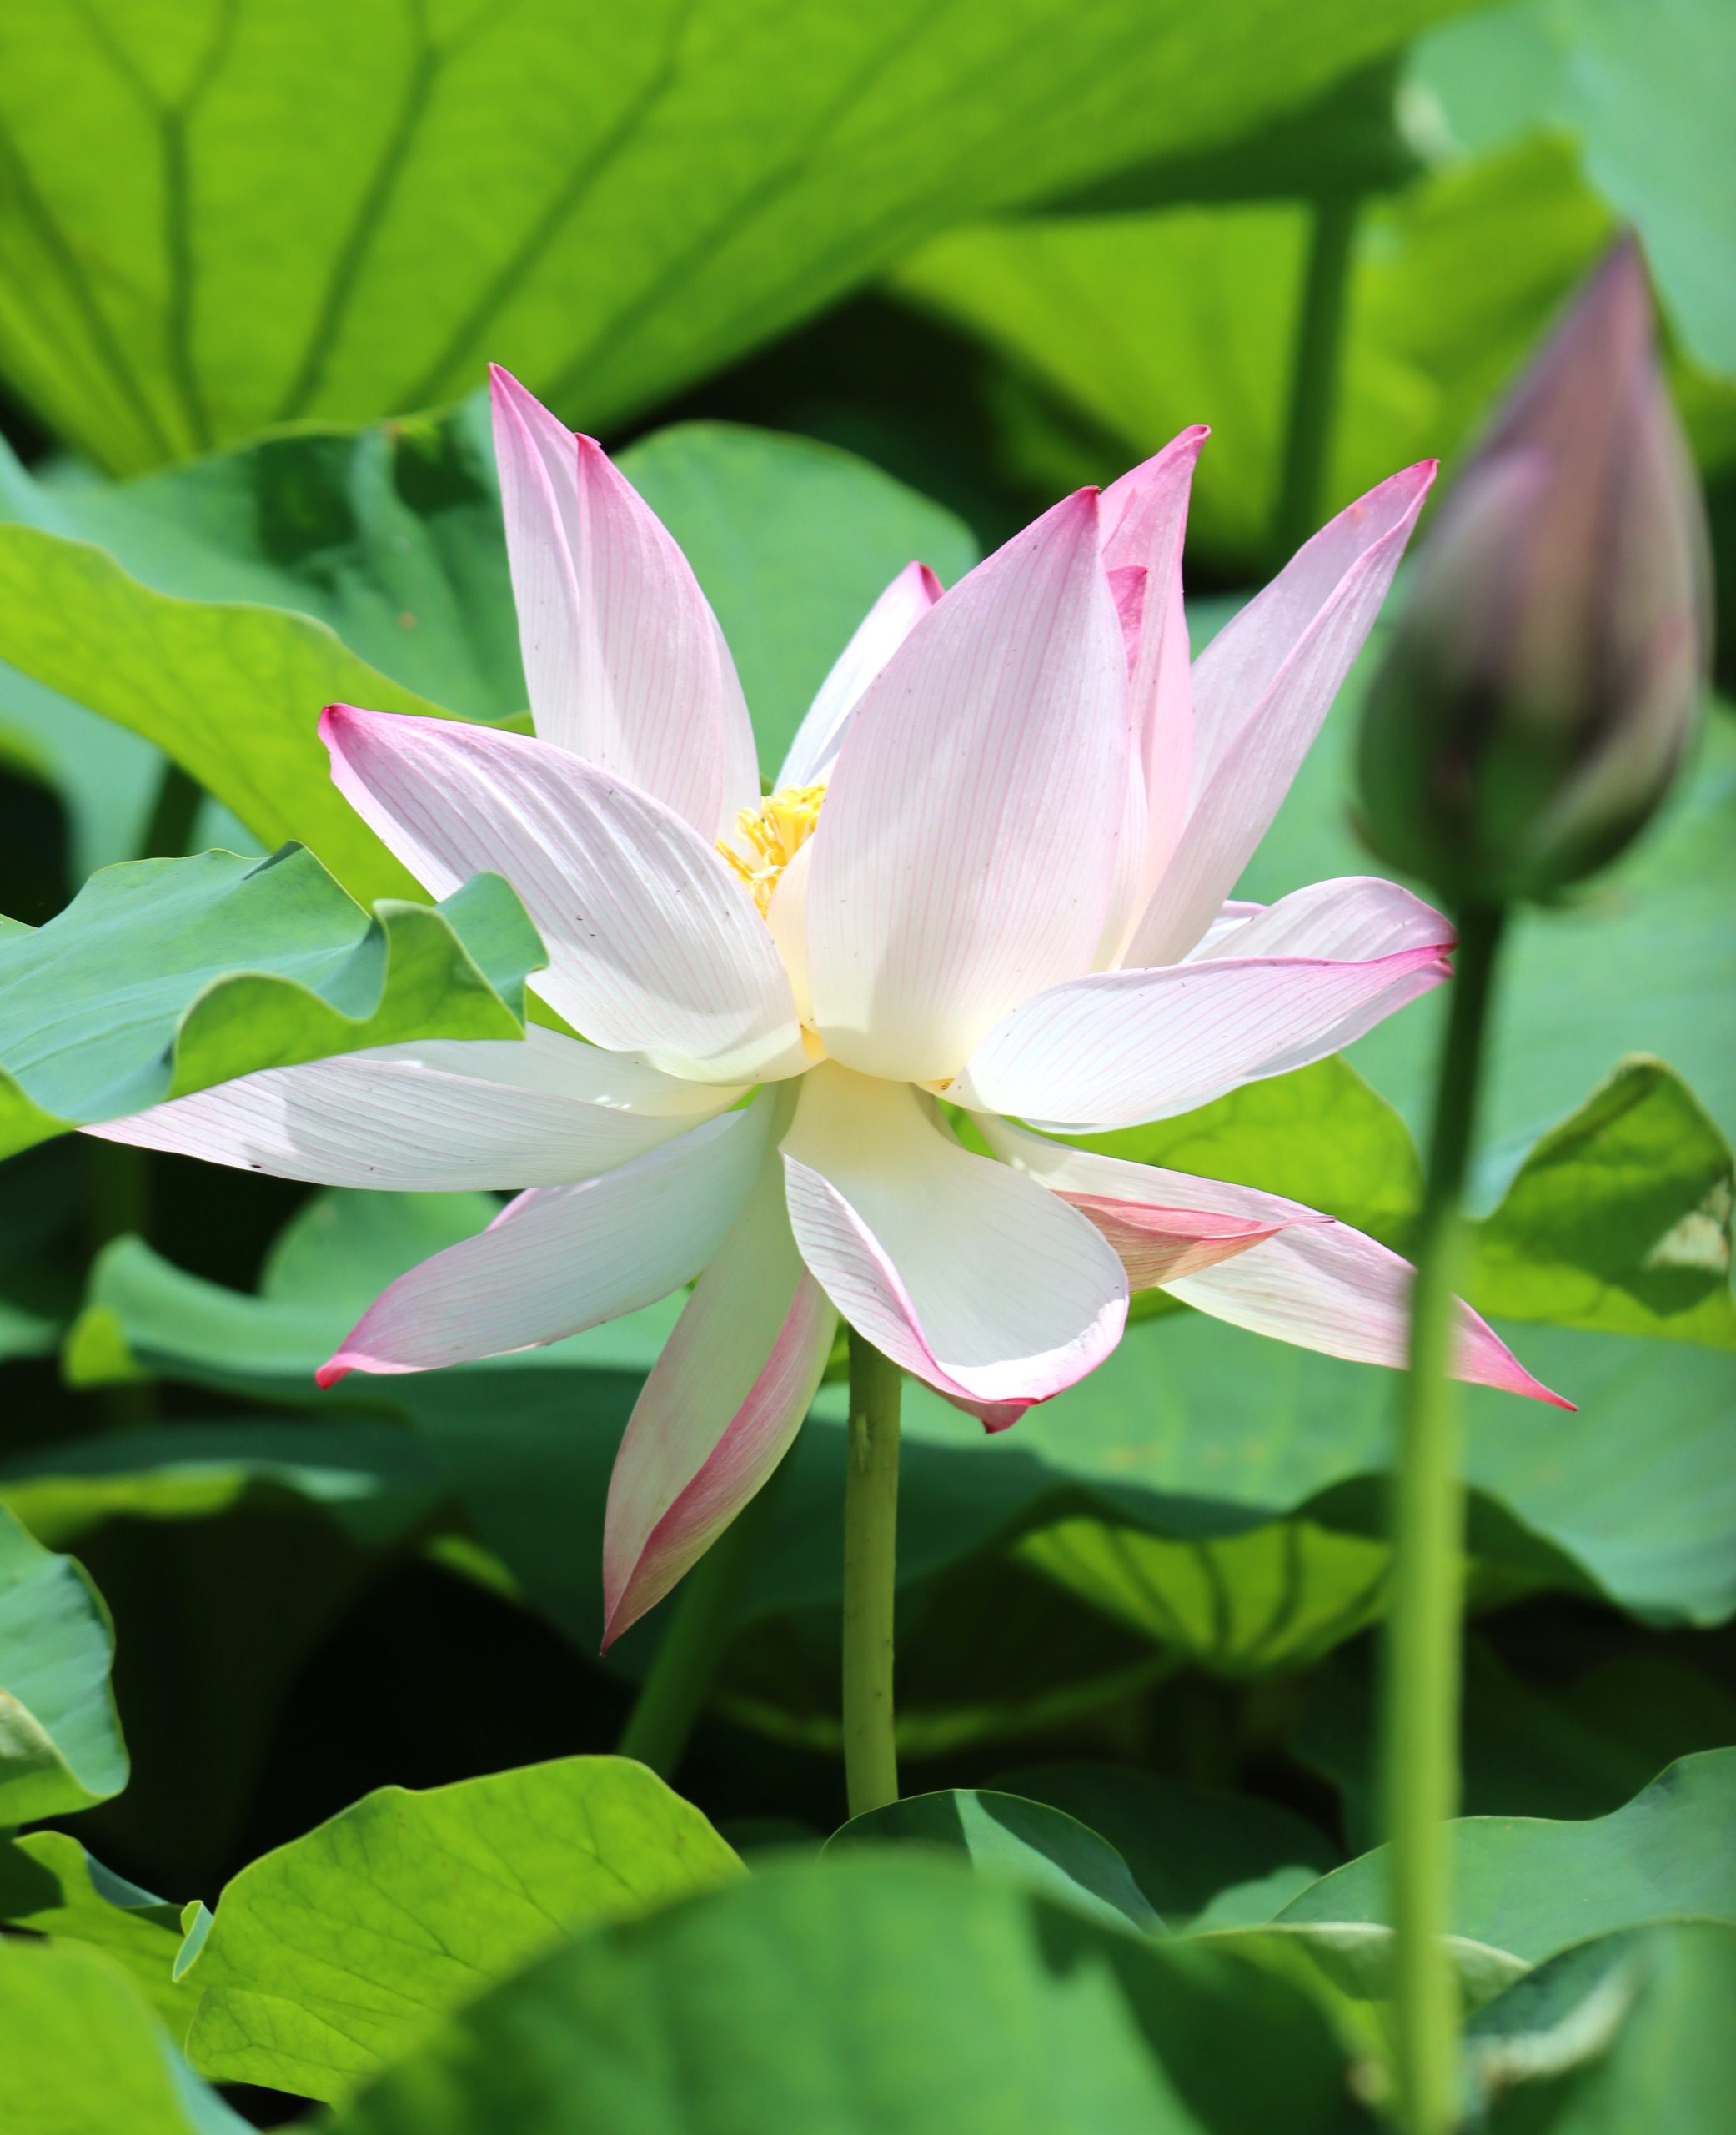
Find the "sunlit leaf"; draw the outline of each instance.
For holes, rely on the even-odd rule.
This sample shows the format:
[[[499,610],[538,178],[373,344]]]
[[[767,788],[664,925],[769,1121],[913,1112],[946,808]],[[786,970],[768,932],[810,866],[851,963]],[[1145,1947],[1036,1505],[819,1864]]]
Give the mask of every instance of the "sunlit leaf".
[[[736,1857],[702,1816],[643,1766],[620,1758],[569,1758],[419,1792],[394,1787],[379,1790],[304,1836],[253,1863],[225,1887],[209,1931],[185,1977],[200,1997],[188,2051],[203,2073],[327,2098],[339,2095],[415,2045],[448,2012],[580,1927],[636,1915],[740,1874]]]
[[[187,2067],[138,1986],[105,1955],[71,1944],[0,1937],[0,2027],[8,2042],[3,2082],[8,2127],[23,2135],[247,2135],[248,2124]]]
[[[284,420],[365,419],[457,398],[491,358],[509,364],[570,418],[597,430],[808,314],[949,220],[1082,184],[1125,163],[1219,144],[1300,102],[1449,11],[1446,0],[1405,0],[1374,13],[1335,0],[1237,0],[1206,12],[1173,0],[1091,0],[1060,12],[1038,0],[929,13],[904,0],[843,13],[817,0],[767,8],[720,0],[581,14],[554,0],[408,12],[382,0],[318,0],[288,14],[260,0],[139,11],[106,0],[90,8],[21,16],[0,44],[0,348],[11,382],[95,460],[126,470],[192,455]]]
[[[42,1831],[0,1841],[0,1924],[101,1950],[132,1977],[177,2040],[183,2039],[192,2012],[193,1997],[178,1987],[173,1975],[183,1940],[182,1907],[155,1898],[104,1869],[74,1838],[58,1831]]]
[[[0,1508],[0,1828],[85,1808],[116,1793],[127,1783],[128,1757],[109,1683],[113,1635],[108,1610],[92,1582],[74,1560],[46,1551],[3,1508]]]

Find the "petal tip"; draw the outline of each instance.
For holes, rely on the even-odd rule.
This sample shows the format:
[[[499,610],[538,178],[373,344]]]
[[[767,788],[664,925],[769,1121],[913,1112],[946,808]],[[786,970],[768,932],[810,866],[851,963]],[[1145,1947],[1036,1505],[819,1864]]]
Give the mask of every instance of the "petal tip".
[[[329,1389],[346,1376],[362,1360],[352,1353],[341,1349],[314,1372],[315,1384],[323,1390]]]

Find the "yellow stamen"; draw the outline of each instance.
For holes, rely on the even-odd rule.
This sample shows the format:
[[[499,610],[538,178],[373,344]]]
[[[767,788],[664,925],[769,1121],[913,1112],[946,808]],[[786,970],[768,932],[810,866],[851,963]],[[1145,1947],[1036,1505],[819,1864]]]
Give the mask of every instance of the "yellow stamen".
[[[737,816],[739,835],[755,857],[745,857],[729,843],[720,840],[717,849],[751,891],[761,914],[767,911],[774,889],[790,861],[813,833],[825,791],[825,785],[780,789],[764,800],[757,809],[743,809]]]

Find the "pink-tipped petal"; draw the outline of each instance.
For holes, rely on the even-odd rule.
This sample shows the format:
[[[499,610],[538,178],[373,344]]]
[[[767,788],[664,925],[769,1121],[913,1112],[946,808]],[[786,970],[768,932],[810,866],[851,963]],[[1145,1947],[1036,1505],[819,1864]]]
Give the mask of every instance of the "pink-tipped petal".
[[[521,897],[545,942],[549,964],[532,985],[584,1037],[613,1051],[643,1052],[659,1068],[699,1080],[743,1082],[795,1073],[805,1063],[788,984],[775,949],[750,898],[715,850],[688,822],[650,794],[548,742],[459,721],[382,714],[334,705],[319,721],[339,789],[417,877],[440,897],[480,871],[502,873]]]
[[[978,1110],[1016,1116],[1061,1132],[1088,1132],[1134,1125],[1190,1110],[1247,1083],[1287,1072],[1336,1052],[1448,975],[1444,943],[1426,942],[1362,960],[1229,957],[1153,969],[1106,972],[1058,987],[1014,1010],[979,1047],[947,1097]]]
[[[1186,822],[1122,959],[1129,966],[1161,965],[1182,956],[1203,934],[1268,826],[1371,629],[1434,477],[1432,460],[1402,471],[1349,506],[1302,549],[1276,580],[1243,610],[1202,652],[1192,668],[1193,746],[1192,795]]]
[[[652,794],[711,840],[760,796],[750,726],[733,663],[712,612],[676,542],[593,440],[574,435],[504,369],[490,369],[494,436],[524,666],[538,735]]]
[[[808,897],[808,936],[815,1020],[830,1054],[867,1073],[918,1082],[955,1074],[976,1040],[1016,1001],[1091,965],[1115,874],[1130,756],[1126,665],[1119,622],[1099,555],[1096,496],[1083,490],[1054,509],[956,585],[921,620],[862,699],[844,737],[815,845]]]
[[[1126,1282],[1116,1255],[1088,1221],[1017,1173],[963,1150],[936,1122],[928,1101],[910,1086],[863,1077],[827,1062],[804,1080],[795,1121],[783,1143],[790,1223],[805,1262],[846,1320],[896,1363],[992,1423],[1001,1424],[1082,1378],[1115,1347],[1126,1319]]]
[[[1356,877],[1325,880],[1292,892],[1268,907],[1244,903],[1222,907],[1198,946],[1184,961],[1189,963],[1268,957],[1362,961],[1426,947],[1446,955],[1454,945],[1454,929],[1448,919],[1405,888],[1379,877]]]
[[[837,1314],[800,1259],[785,1210],[781,1165],[773,1152],[741,1213],[697,1285],[635,1406],[612,1473],[605,1520],[604,1550],[605,1648],[664,1596],[767,1480],[794,1439],[818,1386],[835,1334]]]
[[[250,1075],[88,1130],[99,1138],[320,1185],[403,1191],[454,1191],[554,1185],[586,1178],[637,1156],[735,1103],[742,1089],[669,1078],[633,1056],[610,1053],[532,1025],[521,1042],[416,1042]]]
[[[520,1193],[484,1231],[419,1264],[384,1290],[316,1377],[324,1387],[354,1369],[386,1374],[432,1369],[549,1344],[655,1302],[700,1273],[732,1225],[765,1157],[773,1098],[767,1093],[746,1108],[711,1120],[595,1178]]]
[[[1061,1197],[1091,1222],[1120,1258],[1131,1291],[1163,1285],[1242,1253],[1282,1226],[1243,1216],[1195,1212],[1155,1203],[1124,1200],[1088,1193],[1066,1192]]]
[[[1071,1201],[1082,1195],[1126,1204],[1159,1204],[1241,1218],[1269,1230],[1241,1253],[1162,1280],[1171,1293],[1202,1312],[1286,1343],[1355,1361],[1401,1367],[1407,1362],[1409,1290],[1413,1272],[1407,1262],[1356,1229],[1277,1195],[1073,1148],[1001,1119],[982,1122],[986,1138],[1001,1158]],[[1537,1381],[1476,1312],[1460,1303],[1456,1370],[1460,1378],[1568,1408],[1574,1405]]]
[[[1139,630],[1130,652],[1130,690],[1137,750],[1136,771],[1145,793],[1144,845],[1132,873],[1136,898],[1129,915],[1142,911],[1172,851],[1186,815],[1191,784],[1193,723],[1188,660],[1188,636],[1182,595],[1182,560],[1192,474],[1210,430],[1197,424],[1178,434],[1160,452],[1116,481],[1102,496],[1103,552],[1112,584],[1129,567],[1142,569],[1147,579]]]
[[[881,594],[821,685],[790,748],[776,781],[777,787],[802,787],[826,782],[836,759],[845,731],[859,701],[919,620],[941,596],[941,581],[926,565],[914,560],[900,571]]]

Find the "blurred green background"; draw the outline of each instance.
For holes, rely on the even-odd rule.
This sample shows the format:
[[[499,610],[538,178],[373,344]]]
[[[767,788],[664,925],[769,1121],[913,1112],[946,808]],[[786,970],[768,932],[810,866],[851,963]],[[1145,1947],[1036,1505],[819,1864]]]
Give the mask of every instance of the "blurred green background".
[[[629,10],[430,0],[36,0],[0,16],[0,911],[40,926],[111,862],[301,839],[364,902],[403,886],[327,787],[312,723],[327,697],[499,721],[524,704],[479,384],[492,359],[610,446],[685,546],[734,646],[768,761],[870,598],[913,553],[950,579],[1070,486],[1110,479],[1192,421],[1213,425],[1194,491],[1187,582],[1196,647],[1315,524],[1398,465],[1438,455],[1449,480],[1499,391],[1619,225],[1638,228],[1656,282],[1668,366],[1713,518],[1724,687],[1736,635],[1736,41],[1725,0],[1540,0],[1480,11],[1442,0],[1006,0],[1000,6],[650,0]],[[78,1826],[106,1861],[179,1898],[386,1780],[423,1785],[612,1741],[662,1628],[655,1616],[598,1665],[597,1532],[613,1446],[670,1310],[498,1366],[312,1394],[311,1368],[383,1281],[490,1213],[483,1198],[329,1195],[64,1138],[0,1168],[0,1500],[49,1548],[75,1547],[113,1609],[131,1779]],[[1509,972],[1483,1150],[1472,1295],[1578,1415],[1473,1398],[1468,1806],[1517,1815],[1601,1813],[1685,1751],[1736,1742],[1736,1318],[1729,1294],[1730,1147],[1736,1121],[1736,733],[1718,703],[1683,790],[1613,877],[1522,927]],[[1171,1311],[1148,1316],[1096,1377],[988,1445],[941,1404],[913,1395],[903,1520],[901,1715],[913,1787],[1084,1756],[1302,1821],[1320,1868],[1367,1839],[1368,1632],[1384,1607],[1379,1494],[1393,1382]],[[715,1817],[820,1832],[835,1822],[837,1389],[805,1435],[684,1789]],[[1332,1062],[1141,1133],[1141,1154],[1297,1195],[1403,1246],[1435,1019],[1424,1004]],[[1355,677],[1243,888],[1257,897],[1368,866],[1347,819]]]

